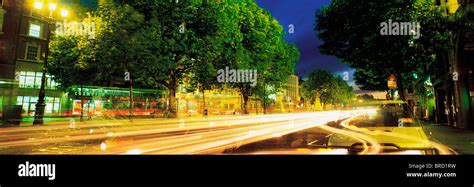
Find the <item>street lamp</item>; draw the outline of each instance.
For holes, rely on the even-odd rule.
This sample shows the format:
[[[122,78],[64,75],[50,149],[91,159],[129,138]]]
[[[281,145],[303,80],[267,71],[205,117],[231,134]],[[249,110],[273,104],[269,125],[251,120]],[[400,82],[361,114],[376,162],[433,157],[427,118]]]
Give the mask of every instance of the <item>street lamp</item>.
[[[43,5],[43,3],[41,2],[34,2],[34,8],[39,10],[42,9]]]
[[[61,12],[61,16],[66,17],[68,16],[68,11],[64,9],[62,9]]]
[[[57,5],[54,3],[50,3],[49,6],[49,10],[52,11],[56,10]]]
[[[33,125],[43,125],[43,119],[46,105],[45,102],[45,95],[46,73],[46,68],[48,63],[49,51],[49,44],[51,36],[52,31],[51,30],[51,25],[54,24],[53,13],[57,8],[57,5],[54,3],[49,3],[48,7],[50,12],[49,17],[44,17],[47,23],[47,38],[45,58],[43,66],[42,73],[41,84],[39,93],[38,102],[37,101],[35,112]],[[34,8],[38,10],[39,11],[41,11],[43,7],[43,2],[35,1],[34,4]],[[62,16],[66,18],[67,14],[63,14],[61,11]]]

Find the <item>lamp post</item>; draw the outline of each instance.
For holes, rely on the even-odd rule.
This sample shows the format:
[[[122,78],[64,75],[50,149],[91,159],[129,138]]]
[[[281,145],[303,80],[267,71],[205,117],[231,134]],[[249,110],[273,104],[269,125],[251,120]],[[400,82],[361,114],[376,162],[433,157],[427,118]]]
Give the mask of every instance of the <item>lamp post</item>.
[[[49,44],[51,37],[51,25],[54,24],[53,14],[57,7],[58,6],[54,3],[49,3],[49,16],[43,18],[46,20],[47,27],[46,32],[47,30],[46,36],[47,34],[46,49],[44,63],[42,69],[42,73],[40,89],[38,99],[38,101],[36,105],[33,125],[43,125],[43,119],[45,111],[46,104],[45,101],[45,96],[46,74],[46,68],[48,63],[49,51]],[[40,12],[43,8],[43,2],[40,2],[36,1],[35,3],[34,1],[34,8]],[[61,14],[64,17],[68,16],[67,15],[67,10],[62,9]]]

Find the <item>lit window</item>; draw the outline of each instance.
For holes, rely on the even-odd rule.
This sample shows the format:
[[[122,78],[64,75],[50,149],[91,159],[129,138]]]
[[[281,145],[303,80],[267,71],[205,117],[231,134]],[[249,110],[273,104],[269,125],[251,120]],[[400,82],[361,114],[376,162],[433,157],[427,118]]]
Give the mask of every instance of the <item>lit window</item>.
[[[4,4],[3,0],[0,0],[1,1],[0,8],[0,33],[2,33],[3,29],[4,14],[7,12],[3,9],[3,2]]]
[[[3,22],[4,18],[2,17],[4,17],[3,10],[4,9],[0,9],[0,33],[3,32]]]
[[[27,47],[26,55],[26,59],[29,60],[33,60],[37,61],[38,60],[39,48],[40,50],[39,46],[29,45]]]
[[[43,72],[20,72],[19,87],[22,88],[28,88],[39,89],[41,85],[42,73]],[[58,84],[54,81],[52,76],[48,75],[46,75],[46,81],[45,88],[48,89],[57,89]]]
[[[38,100],[38,97],[22,96],[18,96],[17,99],[17,105],[21,105],[23,110],[22,113],[31,116],[33,116],[35,111],[36,106],[35,106]],[[45,110],[45,114],[58,114],[60,111],[60,98],[50,97],[46,97],[45,100],[46,107]]]
[[[39,38],[41,34],[41,26],[37,24],[30,24],[29,35],[30,36],[36,37]]]

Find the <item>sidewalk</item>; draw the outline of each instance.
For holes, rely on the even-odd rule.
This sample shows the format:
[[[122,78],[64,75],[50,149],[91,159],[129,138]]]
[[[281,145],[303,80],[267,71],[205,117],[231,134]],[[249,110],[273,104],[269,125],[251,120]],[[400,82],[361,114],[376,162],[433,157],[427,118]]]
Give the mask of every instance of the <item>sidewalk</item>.
[[[474,155],[474,131],[470,130],[456,129],[451,127],[438,124],[433,124],[423,123],[423,129],[429,138],[435,141],[443,144],[453,149],[460,154],[469,154]]]

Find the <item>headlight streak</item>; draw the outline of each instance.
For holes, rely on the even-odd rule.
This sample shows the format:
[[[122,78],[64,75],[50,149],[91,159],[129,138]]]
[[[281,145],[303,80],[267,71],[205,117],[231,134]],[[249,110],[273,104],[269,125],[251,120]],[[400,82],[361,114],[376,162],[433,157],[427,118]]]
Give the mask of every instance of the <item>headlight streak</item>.
[[[379,131],[375,132],[364,128],[359,128],[348,123],[357,117],[353,117],[341,123],[341,127],[342,126],[350,130],[362,133],[376,135],[382,134],[383,135],[399,138],[408,140],[416,142],[423,142],[423,143],[431,145],[433,148],[437,149],[440,153],[441,154],[447,155],[452,154],[457,154],[457,152],[452,149],[448,147],[432,141],[407,135],[394,132]],[[405,154],[407,154],[406,151]]]
[[[70,125],[50,125],[38,127],[28,127],[5,129],[0,129],[0,146],[12,147],[46,145],[68,142],[96,141],[100,142],[90,146],[85,146],[73,154],[207,154],[221,153],[223,150],[268,139],[279,137],[303,130],[317,127],[333,133],[351,137],[362,143],[363,149],[362,154],[375,154],[380,153],[381,147],[377,140],[362,133],[375,133],[364,131],[355,127],[348,130],[335,128],[325,125],[330,122],[351,118],[342,122],[343,125],[348,125],[348,121],[354,117],[367,114],[376,111],[372,109],[340,111],[329,111],[306,113],[278,114],[254,116],[221,116],[205,118],[185,118],[186,126],[180,126],[180,119],[149,119],[137,120],[130,124],[127,120],[119,120],[115,119],[109,120],[92,121],[87,124],[76,123],[76,129],[63,132]],[[440,147],[444,146],[431,141],[430,144]],[[336,154],[345,154],[340,150],[332,152]],[[320,154],[331,154],[331,151],[325,151]],[[307,154],[319,154],[315,151]],[[38,154],[49,154],[45,151]],[[355,128],[360,131],[355,132]],[[385,134],[386,132],[376,132]],[[36,137],[33,139],[27,138]]]
[[[109,138],[111,134],[115,137],[136,136],[158,133],[164,133],[176,131],[201,129],[205,128],[209,128],[207,120],[198,120],[194,125],[188,124],[188,126],[184,128],[180,128],[173,123],[169,123],[163,126],[156,125],[156,120],[140,123],[136,123],[142,125],[146,124],[151,125],[146,127],[144,129],[129,131],[134,126],[118,126],[117,128],[125,132],[110,133],[111,129],[97,129],[94,134],[90,134],[81,132],[76,135],[66,137],[40,138],[34,140],[28,139],[31,135],[23,133],[26,131],[20,131],[23,129],[15,129],[19,131],[9,131],[11,133],[16,132],[15,135],[9,134],[4,134],[0,130],[0,146],[24,146],[34,144],[44,144],[61,142],[102,139]],[[234,125],[238,126],[253,125],[266,121],[272,122],[281,121],[286,121],[287,116],[281,115],[266,116],[247,116],[238,119],[232,118],[228,121],[217,124],[212,128],[223,127],[228,127],[228,125]],[[296,114],[301,119],[311,117],[315,117],[326,114],[311,113],[314,116],[308,116],[308,114]],[[29,126],[26,132],[33,131]],[[264,120],[256,118],[271,118]],[[63,129],[70,127],[68,125],[63,127]],[[16,141],[6,141],[11,139]],[[169,120],[173,122],[178,120]],[[104,131],[104,134],[99,133]],[[26,137],[28,138],[21,139],[21,138]],[[107,127],[110,124],[106,124]],[[85,126],[89,128],[91,126]],[[54,127],[52,130],[56,130]],[[7,131],[11,129],[5,129]]]

